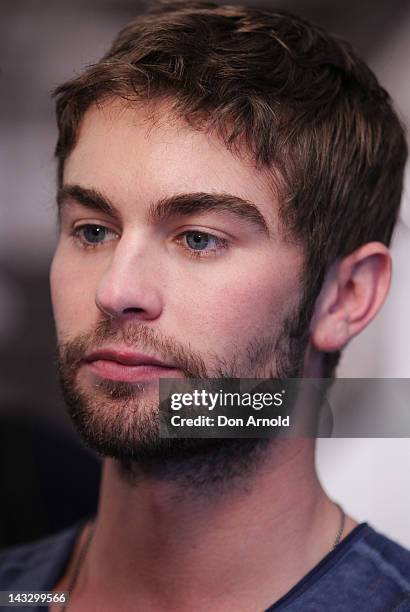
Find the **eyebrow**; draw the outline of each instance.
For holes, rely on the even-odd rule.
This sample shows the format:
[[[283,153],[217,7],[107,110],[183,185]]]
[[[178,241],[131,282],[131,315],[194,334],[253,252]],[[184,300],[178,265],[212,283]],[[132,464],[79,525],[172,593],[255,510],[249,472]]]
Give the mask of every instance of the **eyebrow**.
[[[58,189],[56,200],[57,202],[59,220],[61,223],[61,215],[64,208],[71,202],[76,202],[85,207],[92,210],[101,212],[110,216],[119,222],[120,218],[119,213],[112,203],[97,190],[82,187],[78,185],[66,185]]]
[[[221,193],[194,192],[174,195],[164,198],[155,203],[151,204],[148,210],[148,217],[150,221],[158,223],[183,216],[208,212],[228,212],[255,225],[258,230],[269,236],[269,230],[268,225],[263,215],[253,203],[236,195]],[[58,216],[60,222],[62,209],[71,201],[77,202],[84,207],[104,213],[119,221],[121,220],[121,215],[112,202],[97,190],[83,187],[79,185],[65,185],[58,190],[57,194]]]

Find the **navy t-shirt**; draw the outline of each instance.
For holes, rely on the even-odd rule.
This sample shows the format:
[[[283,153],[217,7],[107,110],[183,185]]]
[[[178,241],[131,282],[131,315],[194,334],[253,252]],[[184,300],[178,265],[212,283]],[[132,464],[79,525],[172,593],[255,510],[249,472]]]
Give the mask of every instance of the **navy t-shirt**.
[[[284,596],[265,612],[287,611],[292,612],[410,612],[410,552],[374,530],[366,523],[361,523],[346,538]],[[52,590],[66,567],[75,541],[84,523],[83,520],[68,529],[36,542],[0,551],[0,590],[15,591],[26,590]],[[24,610],[36,610],[24,606]],[[43,606],[37,610],[46,610]]]

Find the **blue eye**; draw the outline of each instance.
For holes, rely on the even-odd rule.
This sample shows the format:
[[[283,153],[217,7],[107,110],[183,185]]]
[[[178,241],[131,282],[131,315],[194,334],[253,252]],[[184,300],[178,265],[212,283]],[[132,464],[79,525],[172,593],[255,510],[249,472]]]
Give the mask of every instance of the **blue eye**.
[[[229,242],[228,240],[200,230],[190,230],[182,233],[179,237],[179,241],[188,255],[198,258],[210,257],[219,255],[223,251],[229,249]]]
[[[72,234],[75,240],[79,241],[84,248],[91,248],[96,247],[116,238],[117,234],[112,230],[104,226],[93,224],[84,224],[86,225],[79,226],[73,229]]]
[[[186,242],[191,249],[198,250],[204,250],[208,246],[210,242],[210,238],[216,238],[206,233],[190,231],[186,233]]]
[[[84,238],[87,242],[95,244],[103,241],[106,235],[106,228],[101,226],[93,225],[89,225],[82,228],[82,234]]]

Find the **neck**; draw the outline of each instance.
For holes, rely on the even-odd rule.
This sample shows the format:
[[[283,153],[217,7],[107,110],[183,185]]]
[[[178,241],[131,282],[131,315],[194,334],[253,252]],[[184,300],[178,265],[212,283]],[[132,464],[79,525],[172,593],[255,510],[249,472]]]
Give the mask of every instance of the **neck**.
[[[143,610],[177,609],[181,610],[200,609],[197,602],[203,602],[203,609],[225,610],[249,608],[268,606],[285,593],[331,550],[339,524],[339,512],[322,491],[314,469],[314,446],[311,440],[294,439],[277,442],[271,446],[259,468],[239,487],[225,489],[212,496],[182,489],[176,483],[145,476],[133,485],[123,478],[117,462],[111,459],[105,461],[99,508],[94,536],[83,571],[83,588],[97,591],[104,584],[112,585],[111,592],[126,601],[137,593]]]

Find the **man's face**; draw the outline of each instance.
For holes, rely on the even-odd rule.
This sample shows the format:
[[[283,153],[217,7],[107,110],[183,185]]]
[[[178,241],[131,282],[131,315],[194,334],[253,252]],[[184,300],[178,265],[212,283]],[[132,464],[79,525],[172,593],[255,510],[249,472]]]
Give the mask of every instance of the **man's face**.
[[[217,137],[197,131],[168,114],[164,106],[153,123],[147,111],[135,106],[126,107],[117,102],[87,111],[75,147],[65,164],[63,191],[60,195],[61,232],[51,271],[51,290],[60,354],[60,371],[66,398],[80,426],[87,429],[86,439],[104,453],[120,457],[122,449],[128,456],[141,438],[153,441],[159,377],[202,376],[268,377],[300,375],[304,346],[295,351],[289,339],[301,299],[300,278],[303,262],[300,248],[285,241],[280,231],[278,204],[265,173],[256,170],[250,160],[232,155]],[[109,202],[115,213],[100,204]]]

